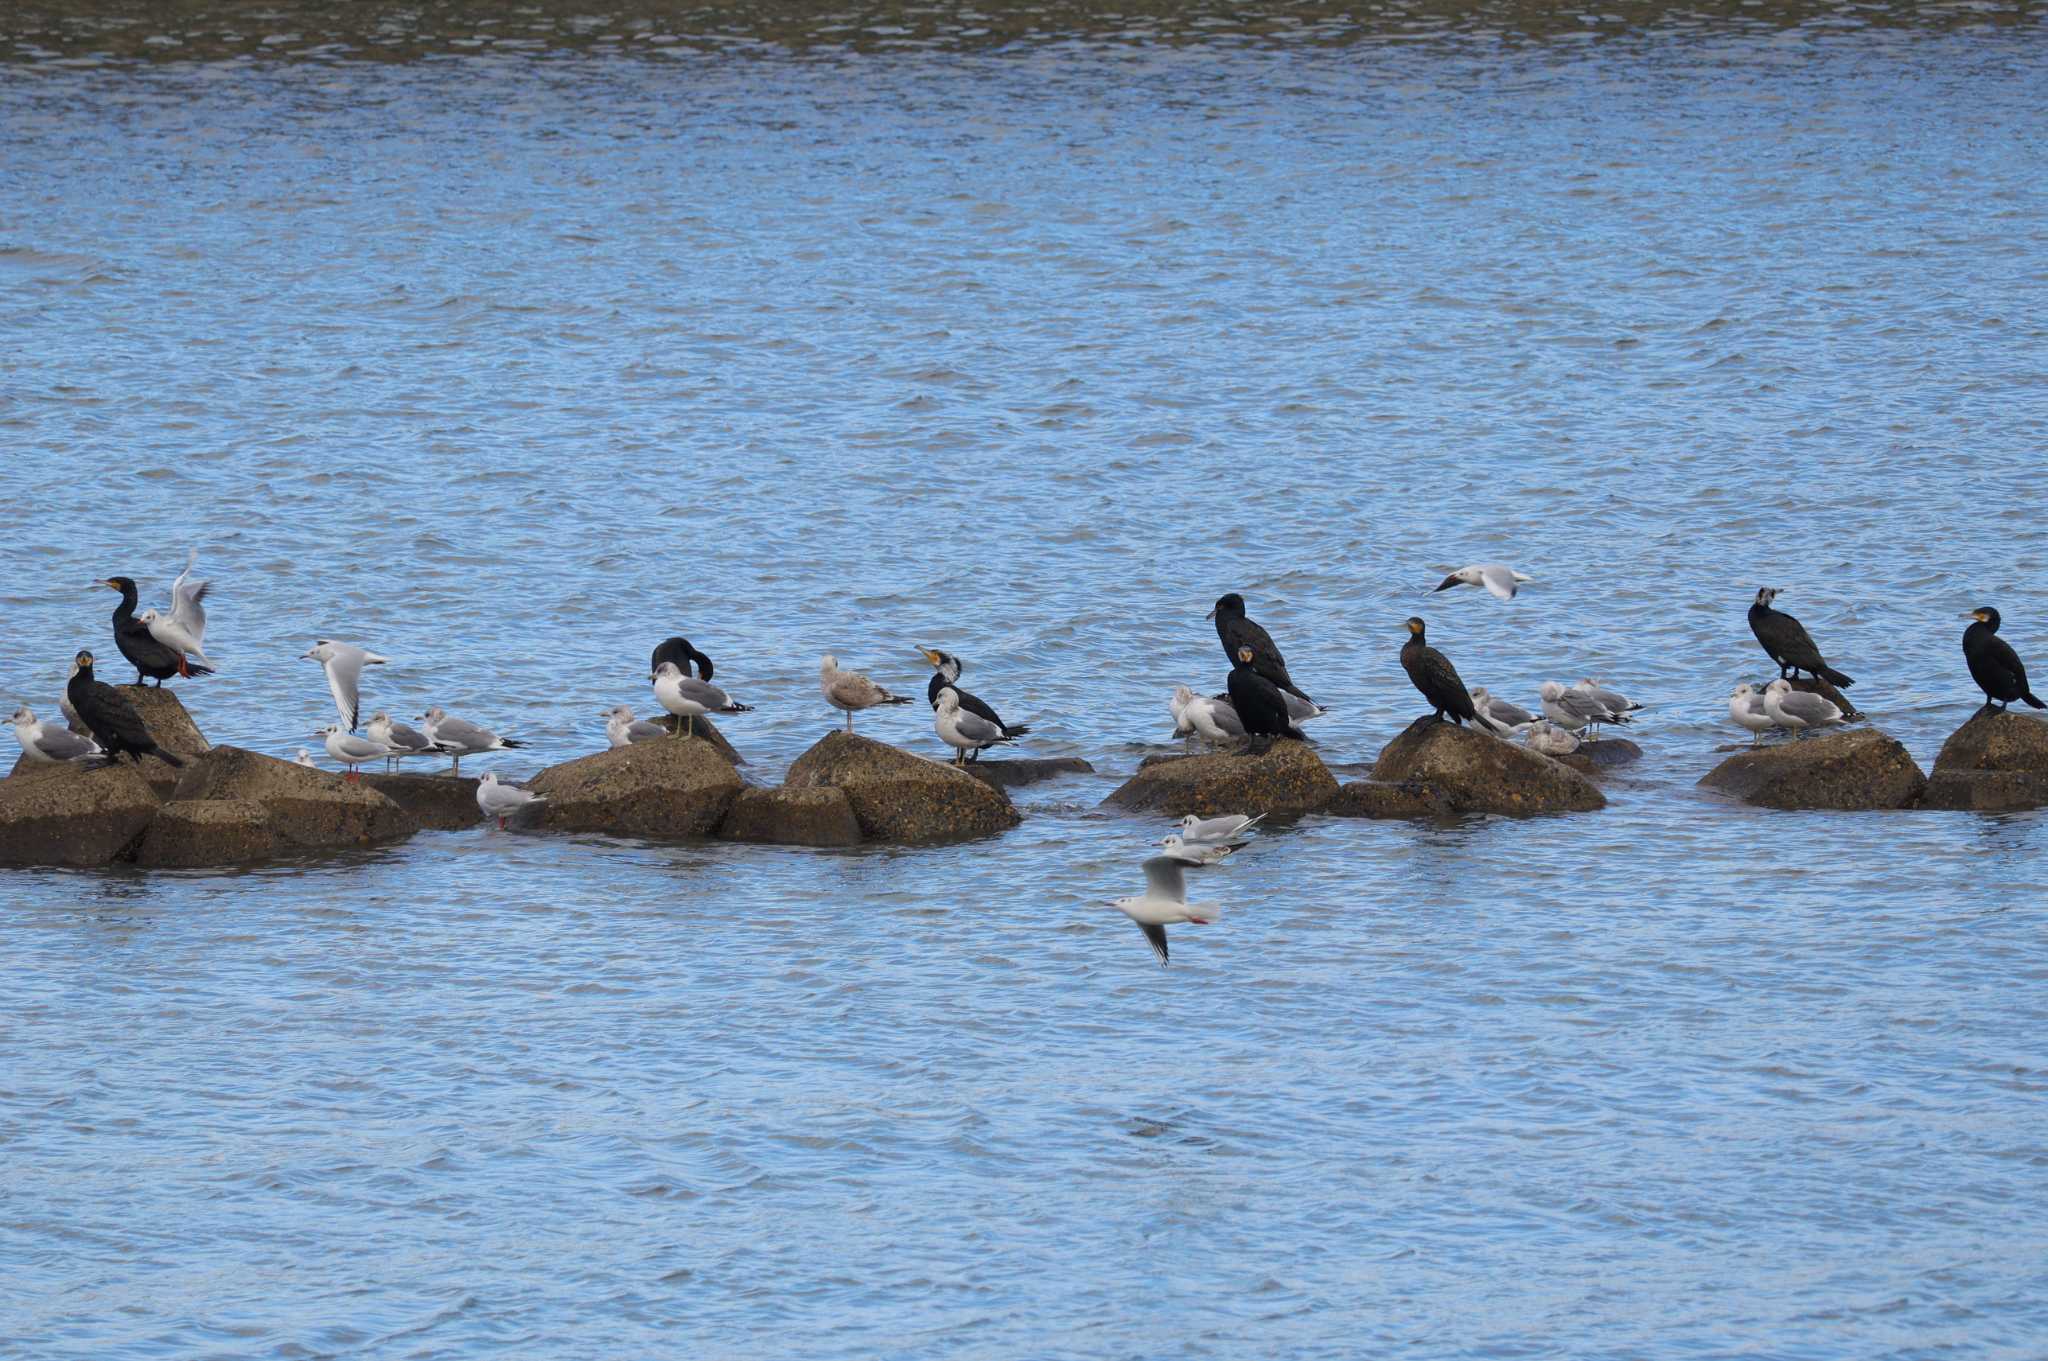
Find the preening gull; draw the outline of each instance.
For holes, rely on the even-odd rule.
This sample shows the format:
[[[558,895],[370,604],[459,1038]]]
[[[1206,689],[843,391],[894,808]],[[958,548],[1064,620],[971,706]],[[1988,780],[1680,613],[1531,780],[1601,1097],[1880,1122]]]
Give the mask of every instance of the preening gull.
[[[384,743],[348,733],[338,725],[328,725],[312,734],[324,738],[326,749],[331,757],[347,767],[346,780],[355,781],[359,779],[358,766],[391,756],[391,748]]]
[[[1762,733],[1778,726],[1766,710],[1763,688],[1752,683],[1737,683],[1728,699],[1728,715],[1731,722],[1753,734],[1753,745],[1760,742]]]
[[[1440,592],[1461,584],[1480,586],[1499,599],[1506,600],[1514,598],[1520,584],[1532,582],[1533,578],[1501,563],[1484,563],[1463,567],[1449,573],[1431,592]]]
[[[359,725],[360,706],[359,689],[361,672],[365,665],[386,663],[388,659],[354,644],[322,639],[302,655],[302,659],[311,658],[321,663],[344,730],[352,733]]]
[[[1177,686],[1171,704],[1176,715],[1176,736],[1180,734],[1183,725],[1191,732],[1212,743],[1225,741],[1245,736],[1245,729],[1234,707],[1226,697],[1197,695],[1189,686]]]
[[[88,737],[78,735],[64,728],[51,727],[39,721],[27,705],[20,705],[9,720],[25,755],[33,762],[48,764],[68,762],[102,755],[100,747]]]
[[[934,729],[943,741],[956,749],[954,764],[964,764],[969,752],[977,752],[990,746],[1014,742],[1014,738],[1006,734],[1001,724],[965,710],[961,705],[958,693],[950,686],[940,691],[934,714]]]
[[[896,696],[860,673],[840,670],[835,656],[827,654],[820,661],[820,683],[822,692],[829,705],[846,713],[846,731],[853,732],[852,717],[855,712],[884,705],[897,705],[911,703],[908,698]]]
[[[480,779],[476,792],[476,799],[480,810],[486,818],[497,818],[500,830],[505,828],[508,819],[514,818],[532,806],[546,801],[546,796],[527,790],[500,783],[496,772],[486,772]]]
[[[426,737],[436,748],[451,756],[453,773],[459,776],[459,764],[462,757],[492,751],[525,747],[526,743],[521,740],[509,739],[462,719],[449,717],[443,708],[435,706],[421,716]]]
[[[1842,724],[1843,720],[1842,709],[1820,695],[1793,689],[1789,681],[1781,678],[1770,683],[1764,691],[1764,708],[1776,725],[1802,733],[1806,730]]]
[[[1142,862],[1147,880],[1147,891],[1142,895],[1117,899],[1111,904],[1137,924],[1164,967],[1168,962],[1168,945],[1165,926],[1178,923],[1210,924],[1220,918],[1223,910],[1218,903],[1187,903],[1183,863],[1169,856],[1159,855]]]

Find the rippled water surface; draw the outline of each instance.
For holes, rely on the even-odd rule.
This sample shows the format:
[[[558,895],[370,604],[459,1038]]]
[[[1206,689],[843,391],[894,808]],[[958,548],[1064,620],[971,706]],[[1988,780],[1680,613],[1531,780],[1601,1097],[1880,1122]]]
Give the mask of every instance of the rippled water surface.
[[[1759,814],[1702,796],[1730,683],[1764,674],[1742,610],[1771,583],[1923,765],[1975,701],[1956,646],[1964,608],[1996,602],[2020,651],[2048,668],[2043,31],[2022,13],[1942,9],[1939,24],[1846,9],[1752,21],[1388,24],[1345,42],[1116,27],[893,47],[873,30],[680,42],[470,43],[465,29],[383,61],[285,11],[208,29],[15,30],[0,69],[0,680],[49,713],[75,647],[109,648],[101,575],[131,574],[159,601],[190,543],[218,584],[208,638],[222,674],[180,688],[210,738],[287,754],[332,713],[307,645],[341,635],[388,654],[368,701],[409,715],[437,702],[533,742],[495,767],[518,777],[602,743],[601,707],[646,699],[647,648],[682,629],[758,711],[726,725],[765,783],[835,723],[814,688],[820,652],[921,688],[917,643],[949,647],[1042,755],[1085,755],[1101,772],[1025,790],[1018,830],[966,847],[857,853],[465,832],[362,855],[234,873],[7,873],[0,917],[0,1353],[37,1357],[912,1356],[2039,1356],[2048,1333],[2042,816]],[[1161,827],[1097,805],[1166,734],[1170,686],[1222,679],[1208,604],[1241,589],[1320,699],[1323,758],[1353,775],[1417,709],[1394,655],[1413,611],[1471,680],[1528,700],[1541,679],[1600,675],[1649,701],[1643,757],[1594,815],[1433,825],[1301,819],[1202,881],[1225,921],[1177,932],[1170,971],[1108,907]],[[1538,578],[1517,601],[1424,592],[1443,568],[1499,557]],[[922,705],[863,719],[864,731],[939,755]]]

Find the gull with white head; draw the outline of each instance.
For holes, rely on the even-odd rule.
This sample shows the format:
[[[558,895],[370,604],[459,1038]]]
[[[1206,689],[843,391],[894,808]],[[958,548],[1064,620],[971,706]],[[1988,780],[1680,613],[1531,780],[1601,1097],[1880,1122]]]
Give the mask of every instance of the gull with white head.
[[[1732,691],[1728,701],[1728,713],[1729,721],[1753,734],[1753,745],[1760,743],[1762,734],[1777,726],[1766,709],[1763,687],[1750,683],[1738,683]]]
[[[521,748],[526,745],[525,741],[507,738],[462,719],[449,717],[443,708],[435,706],[421,716],[426,737],[438,750],[452,757],[452,772],[459,777],[459,764],[462,757],[500,750]]]
[[[609,745],[613,749],[637,743],[669,737],[670,733],[661,723],[637,719],[629,705],[619,704],[601,713],[607,719],[606,728]]]
[[[365,729],[365,735],[373,741],[381,742],[391,749],[386,770],[394,769],[403,758],[435,754],[437,750],[434,744],[422,733],[406,724],[392,720],[384,710],[375,713]]]
[[[26,757],[33,763],[48,764],[71,762],[101,755],[101,747],[88,736],[81,736],[64,728],[52,727],[39,721],[28,705],[20,705],[9,720]]]
[[[1264,814],[1252,816],[1234,814],[1205,818],[1189,813],[1178,822],[1179,834],[1184,842],[1198,844],[1215,844],[1228,842],[1240,836],[1263,819]]]
[[[322,664],[329,688],[345,731],[353,732],[360,724],[360,678],[364,665],[387,663],[386,658],[353,644],[323,639],[301,656],[316,660]]]
[[[353,782],[360,779],[358,767],[390,755],[391,751],[389,745],[346,732],[338,725],[328,725],[312,734],[325,739],[325,746],[330,756],[347,768],[346,780]]]
[[[1532,582],[1533,578],[1504,564],[1496,563],[1484,563],[1463,567],[1450,572],[1431,592],[1439,592],[1462,584],[1480,586],[1499,599],[1506,600],[1515,598],[1520,584]]]
[[[1764,691],[1764,709],[1777,726],[1790,729],[1803,736],[1807,730],[1838,725],[1844,722],[1843,710],[1820,695],[1793,689],[1790,681],[1781,678],[1771,682]]]
[[[1163,966],[1168,964],[1168,945],[1165,926],[1178,923],[1211,924],[1222,916],[1222,905],[1213,903],[1189,903],[1187,899],[1183,863],[1167,855],[1153,856],[1142,863],[1148,883],[1143,895],[1115,899],[1111,904],[1137,924]]]
[[[486,772],[479,781],[476,793],[477,804],[484,817],[497,819],[500,830],[504,830],[509,819],[515,818],[535,805],[546,802],[546,796],[524,789],[500,783],[496,772]]]

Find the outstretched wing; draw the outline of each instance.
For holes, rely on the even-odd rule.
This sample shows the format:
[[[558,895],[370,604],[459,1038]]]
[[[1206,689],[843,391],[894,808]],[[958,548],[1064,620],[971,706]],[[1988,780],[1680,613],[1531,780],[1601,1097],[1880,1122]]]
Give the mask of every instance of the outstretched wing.
[[[1143,864],[1150,891],[1153,896],[1176,902],[1186,902],[1186,893],[1183,863],[1165,855],[1149,857]]]
[[[1139,928],[1163,966],[1167,965],[1169,961],[1168,946],[1165,928],[1161,925],[1139,923]]]

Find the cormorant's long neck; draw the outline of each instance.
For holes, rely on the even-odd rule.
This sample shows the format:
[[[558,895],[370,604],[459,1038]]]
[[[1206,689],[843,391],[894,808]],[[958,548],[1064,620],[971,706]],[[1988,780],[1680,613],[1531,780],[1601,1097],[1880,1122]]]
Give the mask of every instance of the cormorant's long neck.
[[[928,701],[933,707],[937,706],[939,695],[950,684],[941,671],[935,670],[927,689]]]
[[[120,587],[121,599],[112,616],[113,622],[118,626],[132,621],[134,608],[138,602],[138,595],[135,586],[128,584]]]
[[[1967,648],[1979,643],[1985,638],[1991,636],[1995,631],[1987,622],[1979,620],[1972,623],[1966,630],[1963,641],[1965,647]]]
[[[709,657],[691,648],[688,653],[688,658],[696,664],[698,671],[698,679],[707,682],[711,680],[713,673],[713,662]]]

